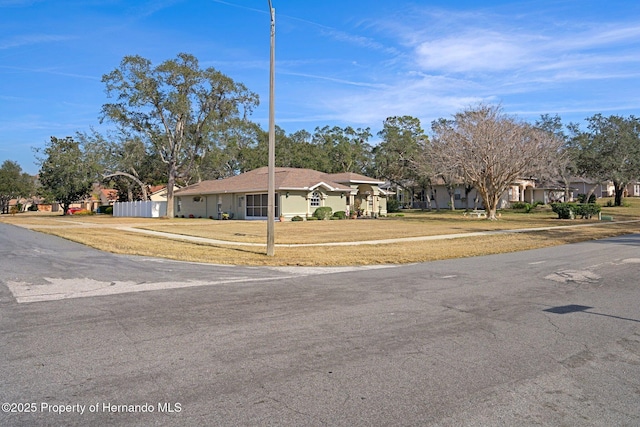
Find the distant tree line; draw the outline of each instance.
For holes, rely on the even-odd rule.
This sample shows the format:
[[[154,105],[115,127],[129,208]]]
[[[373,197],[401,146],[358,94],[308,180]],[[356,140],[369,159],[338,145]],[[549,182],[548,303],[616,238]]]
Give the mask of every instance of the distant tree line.
[[[533,176],[539,179],[555,179],[567,189],[569,177],[584,176],[599,182],[612,181],[616,188],[615,205],[621,205],[625,185],[640,178],[640,122],[636,117],[604,116],[597,114],[588,119],[585,131],[573,123],[564,126],[559,116],[542,115],[533,125],[504,113],[499,105],[478,104],[432,123],[430,136],[425,133],[418,118],[408,116],[388,117],[378,135],[379,143],[373,146],[371,129],[331,126],[317,127],[312,134],[303,129],[290,134],[276,127],[276,166],[306,168],[332,173],[354,172],[389,181],[400,187],[421,187],[427,189],[436,182],[444,183],[452,198],[455,187],[462,185],[468,193],[474,187],[482,197],[491,217],[495,217],[498,198],[516,178]],[[64,138],[53,137],[44,149],[38,150],[42,189],[63,205],[88,193],[93,182],[100,181],[119,190],[120,197],[131,200],[144,198],[146,186],[154,184],[168,184],[169,207],[173,207],[173,184],[186,185],[209,179],[220,179],[267,165],[268,134],[249,118],[259,101],[257,94],[213,68],[201,69],[196,58],[187,53],[155,66],[140,56],[126,56],[118,68],[102,77],[112,102],[104,105],[100,120],[115,124],[115,130],[105,135],[92,130]]]

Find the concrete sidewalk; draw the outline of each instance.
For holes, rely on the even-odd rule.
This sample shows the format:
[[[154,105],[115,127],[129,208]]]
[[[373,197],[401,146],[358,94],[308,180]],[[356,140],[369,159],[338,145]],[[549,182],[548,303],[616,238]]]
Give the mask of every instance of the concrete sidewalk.
[[[633,223],[640,222],[640,220],[627,220],[629,221],[607,222],[596,222],[592,223],[560,226],[506,230],[501,230],[461,233],[426,236],[359,241],[294,244],[276,244],[275,247],[298,247],[331,246],[374,245],[422,241],[443,240],[470,237],[494,235],[501,234],[524,233],[541,231],[556,230],[614,224]],[[206,238],[172,233],[155,231],[130,227],[118,227],[119,230],[140,233],[178,240],[200,243],[221,245],[261,247],[265,247],[267,243],[237,242]]]

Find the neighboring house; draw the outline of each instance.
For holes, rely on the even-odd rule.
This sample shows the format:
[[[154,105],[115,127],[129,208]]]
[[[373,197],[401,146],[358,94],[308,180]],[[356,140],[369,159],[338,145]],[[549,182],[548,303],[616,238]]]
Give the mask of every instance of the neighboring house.
[[[447,187],[443,179],[438,179],[428,187],[424,188],[405,183],[403,187],[394,187],[387,183],[386,188],[390,190],[394,189],[401,207],[406,208],[431,209],[450,209],[452,205],[456,209],[467,209],[484,208],[483,201],[475,188],[470,188],[462,184],[462,183]],[[516,180],[503,195],[499,202],[499,208],[507,207],[511,202],[522,201],[526,201],[526,196],[533,197],[532,189],[535,185],[535,182],[531,180]]]
[[[593,194],[595,194],[596,198],[611,197],[615,195],[615,188],[612,182],[599,183],[588,178],[576,177],[569,180],[569,187],[577,194],[588,194],[594,188]]]
[[[391,190],[395,189],[401,207],[408,208],[433,209],[433,208],[448,209],[452,203],[455,209],[483,208],[483,201],[474,187],[470,191],[461,183],[448,189],[442,180],[438,180],[426,189],[406,182],[402,187],[390,185],[387,181],[385,188]],[[502,196],[497,207],[502,208],[509,207],[512,202],[526,202],[530,203],[539,202],[546,204],[565,201],[565,188],[558,182],[539,182],[534,179],[517,179]],[[614,187],[612,182],[599,183],[585,178],[573,178],[569,181],[568,202],[576,201],[579,194],[586,194],[593,189],[597,198],[611,197],[615,194]],[[634,196],[640,197],[640,182],[635,182],[628,185],[625,192],[625,197]]]
[[[625,197],[640,197],[640,181],[636,181],[628,184],[625,191]]]
[[[149,200],[154,201],[165,201],[166,203],[167,197],[167,185],[156,185],[154,186],[148,186],[148,194]],[[177,186],[174,186],[174,193],[181,188]]]
[[[37,210],[43,212],[47,211],[50,212],[57,212],[60,208],[59,204],[55,203],[51,204],[47,203],[44,203],[44,199],[36,196],[31,198],[11,199],[9,202],[9,207],[15,206],[20,207],[21,211],[26,211],[30,209],[35,205],[37,206]]]
[[[118,190],[114,189],[110,189],[100,188],[98,193],[100,206],[112,206],[118,199]]]
[[[333,212],[340,211],[358,211],[362,216],[373,217],[387,214],[386,197],[388,193],[379,187],[385,182],[354,173],[329,174],[309,169],[291,168],[275,168],[275,217],[282,216],[289,219],[295,216],[307,217],[312,215],[317,208],[323,206],[331,207]],[[175,212],[177,216],[185,217],[222,218],[224,213],[234,219],[267,219],[268,168],[264,167],[225,179],[204,181],[175,191]]]

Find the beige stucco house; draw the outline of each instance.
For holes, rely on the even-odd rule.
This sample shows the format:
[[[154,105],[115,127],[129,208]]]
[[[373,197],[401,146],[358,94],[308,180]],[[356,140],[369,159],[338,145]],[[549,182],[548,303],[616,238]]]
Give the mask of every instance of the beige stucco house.
[[[375,217],[387,214],[386,192],[379,187],[385,182],[354,173],[329,174],[309,169],[293,168],[275,168],[275,183],[276,197],[275,201],[276,217],[281,216],[288,220],[295,216],[306,218],[312,215],[317,208],[323,206],[331,207],[332,211],[359,212],[360,216]],[[267,219],[268,168],[264,167],[225,179],[204,181],[181,189],[175,192],[175,212],[177,216],[220,219],[227,216],[233,219]]]

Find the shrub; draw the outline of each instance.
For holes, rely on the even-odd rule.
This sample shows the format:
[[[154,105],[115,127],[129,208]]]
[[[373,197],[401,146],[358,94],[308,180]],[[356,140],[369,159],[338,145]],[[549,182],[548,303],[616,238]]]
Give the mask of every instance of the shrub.
[[[332,213],[332,208],[327,206],[323,207],[319,207],[314,211],[313,216],[314,217],[319,220],[327,220],[331,217]]]
[[[387,199],[387,212],[391,213],[400,212],[400,205],[399,201],[395,198],[391,198]]]
[[[587,204],[565,203],[553,203],[551,206],[553,211],[557,213],[559,219],[574,219],[577,215],[584,219],[590,219],[601,211],[601,206],[597,204]]]
[[[579,216],[584,219],[590,219],[594,216],[601,212],[601,206],[596,204],[580,204],[575,206],[575,214]]]
[[[530,213],[534,206],[530,203],[517,201],[518,202],[512,202],[510,207],[514,210],[523,211],[526,213]]]
[[[77,211],[73,213],[74,216],[79,215],[91,215],[95,214],[91,211],[86,209],[82,209],[82,210]]]
[[[112,206],[108,206],[105,210],[104,208],[104,214],[111,215],[113,215],[113,208]]]
[[[551,206],[553,212],[557,213],[559,219],[574,219],[574,211],[573,209],[575,205],[568,203],[552,203]]]
[[[300,216],[297,215],[293,217],[292,216],[291,221],[297,222],[298,221],[303,221],[304,219]]]
[[[518,202],[512,202],[511,204],[511,208],[515,210],[524,210],[525,213],[529,213],[536,207],[543,204],[543,203],[539,201],[535,201],[534,203],[522,202],[516,201]]]
[[[586,194],[579,194],[577,198],[579,203],[594,203],[596,202],[596,198],[595,194],[591,194],[588,201],[586,201]]]
[[[335,212],[334,212],[331,218],[334,219],[346,219],[346,212],[344,211],[337,211]]]
[[[106,205],[102,205],[104,206],[99,206],[96,211],[97,211],[98,214],[106,214],[107,209],[111,208],[111,215],[112,213],[113,207]]]
[[[33,203],[35,204],[30,205],[29,208],[26,209],[29,211],[34,211],[32,212],[38,211],[38,207],[37,204]]]

